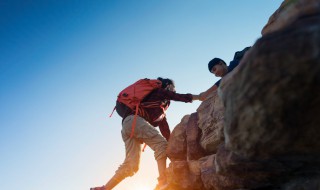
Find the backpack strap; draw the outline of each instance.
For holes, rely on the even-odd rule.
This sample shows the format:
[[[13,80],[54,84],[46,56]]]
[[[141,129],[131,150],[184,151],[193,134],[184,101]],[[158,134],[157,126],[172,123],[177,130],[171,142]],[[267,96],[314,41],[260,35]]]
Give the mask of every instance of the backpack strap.
[[[140,103],[140,101],[136,106],[134,119],[132,125],[132,130],[130,136],[130,138],[132,138],[134,134],[134,131],[136,124],[137,117]]]
[[[142,152],[144,152],[147,145],[145,142],[144,145],[142,149]]]
[[[132,124],[132,130],[130,136],[130,138],[132,138],[134,134],[134,128],[135,130],[137,116],[139,112],[139,107],[148,108],[159,107],[159,102],[148,102],[148,104],[144,103],[142,103],[138,102],[135,108],[135,113],[134,120]],[[140,109],[140,114],[142,111],[142,113],[144,112],[143,109]],[[163,107],[162,109],[164,109]],[[161,105],[160,106],[161,108]]]
[[[136,106],[135,114],[133,123],[132,124],[132,130],[130,136],[130,138],[132,138],[134,134],[134,131],[136,124],[137,117],[140,103],[139,102]],[[142,149],[142,152],[144,152],[147,145],[146,144],[145,142],[144,145]]]
[[[116,108],[116,106],[115,106],[112,112],[109,116],[111,118]]]

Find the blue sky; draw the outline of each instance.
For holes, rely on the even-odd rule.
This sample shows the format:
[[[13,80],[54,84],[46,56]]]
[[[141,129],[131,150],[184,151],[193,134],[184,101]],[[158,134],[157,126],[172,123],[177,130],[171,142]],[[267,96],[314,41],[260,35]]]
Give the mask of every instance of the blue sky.
[[[84,190],[94,186],[104,184],[112,175],[124,158],[124,148],[120,133],[121,127],[121,118],[116,114],[111,118],[107,117],[114,107],[117,94],[126,86],[141,78],[169,77],[176,81],[176,88],[179,93],[192,93],[197,94],[209,88],[218,79],[208,72],[207,63],[214,57],[219,57],[228,62],[232,59],[234,52],[251,45],[261,36],[261,29],[267,22],[270,15],[278,8],[282,1],[276,0],[217,1],[213,0],[163,0],[126,0],[67,1],[41,0],[1,0],[0,5],[0,151],[0,183],[1,189],[50,190]],[[140,171],[133,177],[127,179],[118,186],[116,190],[150,189],[155,186],[157,173],[152,151],[148,149],[142,155]],[[167,114],[171,129],[180,122],[182,116],[195,112],[200,102],[189,104],[173,102]]]

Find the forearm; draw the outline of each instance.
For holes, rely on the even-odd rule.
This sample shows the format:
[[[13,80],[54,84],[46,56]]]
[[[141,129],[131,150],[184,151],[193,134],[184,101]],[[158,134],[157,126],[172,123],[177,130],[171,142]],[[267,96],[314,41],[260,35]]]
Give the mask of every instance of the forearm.
[[[160,131],[163,136],[164,136],[167,141],[169,140],[170,134],[171,132],[168,124],[166,118],[164,118],[159,124]]]
[[[200,95],[192,95],[192,100],[200,100]]]
[[[159,91],[162,91],[162,96],[166,99],[175,101],[188,102],[192,102],[192,95],[190,94],[181,94],[174,92],[166,90],[159,89]]]
[[[214,85],[207,90],[206,91],[199,94],[199,100],[203,101],[207,99],[207,97],[215,91],[218,87],[217,85]]]

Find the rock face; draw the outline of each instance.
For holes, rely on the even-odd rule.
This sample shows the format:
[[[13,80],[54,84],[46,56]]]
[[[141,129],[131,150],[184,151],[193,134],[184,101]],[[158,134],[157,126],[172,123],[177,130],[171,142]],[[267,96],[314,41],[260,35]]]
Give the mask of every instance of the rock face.
[[[198,161],[187,161],[183,160],[185,161],[175,161],[171,162],[168,169],[167,170],[167,175],[168,181],[170,185],[170,189],[179,190],[177,189],[186,190],[200,190],[204,189],[203,184],[201,179],[199,163]]]
[[[259,39],[246,54],[237,68],[223,78],[217,93],[202,103],[196,112],[184,118],[174,131],[169,143],[168,153],[173,159],[167,171],[170,185],[169,190],[199,189],[216,190],[259,190],[267,190],[271,189],[284,190],[320,190],[320,135],[319,131],[320,121],[320,0],[285,0],[280,7],[271,17],[262,31],[263,36]],[[175,147],[181,147],[179,151]]]
[[[187,149],[186,132],[186,128],[190,115],[185,115],[187,116],[184,116],[179,124],[175,127],[170,136],[170,138],[167,150],[167,156],[172,160],[186,160],[187,158]]]
[[[320,17],[307,17],[296,21],[283,30],[268,34],[257,41],[247,57],[243,61],[243,65],[236,74],[237,79],[229,87],[224,89],[224,100],[226,104],[226,145],[238,153],[246,157],[266,157],[285,153],[316,154],[320,153],[320,133],[317,132],[320,121],[320,117],[315,117],[314,113],[320,113],[320,34]],[[235,98],[243,101],[234,102]],[[316,26],[311,23],[318,23]]]
[[[306,17],[316,15],[320,13],[320,8],[319,1],[317,0],[284,0],[279,9],[270,17],[268,22],[265,26],[262,31],[262,35],[266,35],[267,33],[271,33],[289,26],[291,24],[297,20],[303,17]]]
[[[198,126],[198,121],[199,121],[198,117],[198,113],[193,113],[189,118],[186,130],[187,148],[187,156],[188,160],[197,160],[202,157],[206,155],[206,151],[200,146],[199,142],[201,135],[201,130]]]
[[[224,114],[224,107],[222,102],[218,96],[217,92],[214,92],[208,99],[201,104],[197,110],[197,111],[199,118],[199,123],[198,127],[201,129],[202,133],[200,139],[200,144],[201,146],[206,152],[211,153],[215,153],[217,150],[218,145],[222,143],[224,140],[223,128]]]

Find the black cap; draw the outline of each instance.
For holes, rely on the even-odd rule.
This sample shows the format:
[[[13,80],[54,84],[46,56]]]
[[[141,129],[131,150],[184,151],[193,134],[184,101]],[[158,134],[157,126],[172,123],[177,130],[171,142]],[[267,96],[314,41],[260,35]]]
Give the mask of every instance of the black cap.
[[[213,58],[208,64],[208,68],[210,73],[212,69],[216,64],[217,64],[221,62],[225,63],[222,59],[218,58]]]

